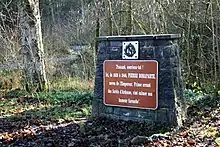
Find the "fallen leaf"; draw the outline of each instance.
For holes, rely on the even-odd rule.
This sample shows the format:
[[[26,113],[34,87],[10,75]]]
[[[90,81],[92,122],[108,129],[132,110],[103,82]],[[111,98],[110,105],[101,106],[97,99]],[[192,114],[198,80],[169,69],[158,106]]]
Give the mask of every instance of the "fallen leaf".
[[[180,135],[184,137],[185,139],[188,135],[188,132],[186,130],[184,133],[183,131]]]
[[[219,147],[220,147],[220,137],[219,137],[215,139],[215,141]]]
[[[191,139],[187,139],[187,143],[191,145],[195,145],[195,141]]]

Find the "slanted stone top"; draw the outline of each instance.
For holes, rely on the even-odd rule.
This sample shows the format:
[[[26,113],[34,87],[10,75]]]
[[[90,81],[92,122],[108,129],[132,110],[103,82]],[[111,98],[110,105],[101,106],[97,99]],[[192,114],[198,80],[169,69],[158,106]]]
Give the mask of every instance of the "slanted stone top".
[[[131,41],[132,40],[164,40],[177,39],[181,37],[181,35],[179,34],[157,34],[153,35],[136,35],[120,36],[102,36],[98,37],[99,42],[100,41],[107,40],[111,41],[115,41],[119,40],[117,41],[123,40],[123,41],[127,40]]]

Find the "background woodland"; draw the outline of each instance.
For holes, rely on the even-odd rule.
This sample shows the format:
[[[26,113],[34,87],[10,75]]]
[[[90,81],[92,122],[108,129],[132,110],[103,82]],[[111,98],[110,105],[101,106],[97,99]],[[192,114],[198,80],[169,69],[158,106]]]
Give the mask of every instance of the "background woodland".
[[[142,0],[58,0],[54,1],[50,0],[40,0],[40,9],[44,50],[43,58],[45,61],[45,68],[50,87],[54,86],[52,83],[58,82],[61,78],[70,80],[72,78],[91,80],[94,78],[95,70],[96,53],[98,49],[96,39],[99,35],[139,35],[175,33],[181,34],[180,45],[180,49],[182,64],[183,74],[187,88],[193,88],[199,90],[217,92],[220,86],[220,60],[219,37],[220,29],[219,24],[220,0],[154,0],[150,1]],[[10,80],[5,83],[4,79],[0,87],[8,86],[14,88],[21,86],[22,72],[21,73],[22,59],[22,53],[20,43],[21,38],[19,30],[21,26],[19,24],[20,18],[18,1],[14,0],[1,0],[0,5],[0,42],[1,46],[0,61],[0,74],[9,76]]]

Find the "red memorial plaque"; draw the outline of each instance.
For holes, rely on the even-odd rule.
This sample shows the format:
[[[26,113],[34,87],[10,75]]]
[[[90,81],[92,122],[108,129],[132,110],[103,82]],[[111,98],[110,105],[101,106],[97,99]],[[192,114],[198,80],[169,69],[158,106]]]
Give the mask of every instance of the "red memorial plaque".
[[[104,63],[104,105],[115,106],[128,107],[132,108],[149,109],[156,109],[158,105],[158,62],[154,60],[106,60]]]

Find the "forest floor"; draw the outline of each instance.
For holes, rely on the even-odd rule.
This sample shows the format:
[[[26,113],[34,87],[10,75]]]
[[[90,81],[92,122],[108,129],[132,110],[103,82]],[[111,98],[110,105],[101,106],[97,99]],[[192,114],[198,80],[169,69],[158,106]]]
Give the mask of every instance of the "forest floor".
[[[210,98],[204,100],[192,105],[188,108],[188,117],[187,121],[183,127],[178,129],[174,128],[169,129],[164,126],[153,125],[134,122],[130,122],[102,119],[91,119],[90,117],[91,107],[81,102],[76,102],[70,103],[66,97],[66,102],[57,100],[52,103],[47,100],[43,100],[38,98],[26,97],[11,98],[7,97],[0,97],[0,146],[16,146],[21,147],[25,146],[36,147],[47,146],[45,147],[60,146],[75,147],[86,146],[99,146],[103,147],[112,146],[158,146],[156,147],[165,146],[194,146],[203,147],[207,146],[214,147],[220,146],[220,107],[219,98],[216,98],[210,102]],[[88,96],[88,94],[84,94],[84,97]],[[206,102],[203,101],[208,101],[208,105]],[[68,93],[67,95],[72,95]]]

